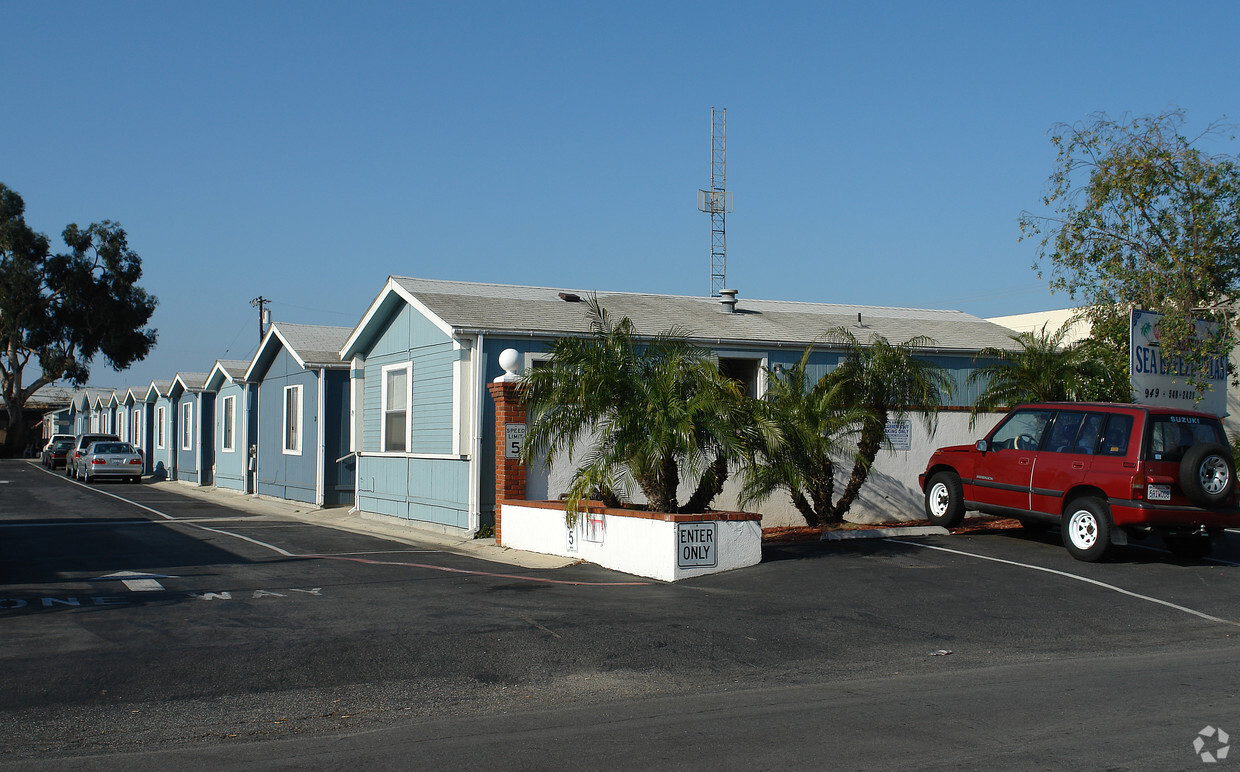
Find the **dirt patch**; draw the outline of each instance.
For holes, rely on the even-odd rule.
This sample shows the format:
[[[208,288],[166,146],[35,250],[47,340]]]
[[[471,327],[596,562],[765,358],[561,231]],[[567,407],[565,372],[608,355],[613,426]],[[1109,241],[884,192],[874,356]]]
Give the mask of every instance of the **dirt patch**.
[[[927,526],[931,525],[928,520],[917,520],[867,524],[845,523],[817,527],[803,526],[789,526],[765,528],[761,531],[763,543],[811,541],[820,541],[825,532],[847,530],[869,530],[906,527]],[[960,526],[948,530],[954,534],[965,534],[1007,530],[1021,528],[1020,522],[1014,519],[979,515],[966,518]]]

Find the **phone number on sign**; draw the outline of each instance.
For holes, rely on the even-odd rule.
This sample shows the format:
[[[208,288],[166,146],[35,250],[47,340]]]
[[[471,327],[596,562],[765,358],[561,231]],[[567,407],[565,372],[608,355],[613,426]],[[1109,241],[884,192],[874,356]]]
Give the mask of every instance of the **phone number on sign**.
[[[1144,399],[1165,399],[1192,401],[1195,403],[1199,397],[1198,391],[1192,389],[1178,390],[1174,389],[1164,390],[1157,388],[1148,388],[1144,390]]]

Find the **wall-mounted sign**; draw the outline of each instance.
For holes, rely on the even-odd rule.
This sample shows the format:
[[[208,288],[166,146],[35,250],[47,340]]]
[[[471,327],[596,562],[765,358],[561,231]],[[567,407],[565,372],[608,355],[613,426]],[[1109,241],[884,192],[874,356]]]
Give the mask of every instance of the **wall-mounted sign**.
[[[1227,357],[1217,357],[1207,364],[1205,375],[1211,387],[1202,395],[1187,381],[1193,374],[1188,365],[1177,353],[1166,351],[1162,345],[1161,314],[1135,309],[1131,312],[1130,347],[1130,376],[1135,402],[1139,404],[1194,409],[1220,416],[1226,415],[1227,390],[1226,385]],[[1205,320],[1196,320],[1197,336],[1204,338],[1218,334],[1218,325]]]
[[[516,459],[520,458],[520,453],[523,441],[526,434],[527,425],[523,423],[519,424],[510,423],[505,425],[505,459]]]
[[[886,436],[890,443],[890,449],[897,451],[907,451],[911,449],[912,421],[907,419],[894,419],[888,421],[885,428]]]
[[[677,523],[677,564],[680,568],[703,567],[716,567],[718,563],[717,522],[705,522],[701,523]]]

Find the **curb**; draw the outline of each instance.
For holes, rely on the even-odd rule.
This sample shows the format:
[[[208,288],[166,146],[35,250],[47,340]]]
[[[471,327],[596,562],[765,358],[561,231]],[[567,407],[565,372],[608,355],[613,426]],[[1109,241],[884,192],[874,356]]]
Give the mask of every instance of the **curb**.
[[[872,529],[861,529],[842,531],[831,531],[825,532],[820,536],[820,541],[838,541],[860,539],[882,538],[898,536],[951,535],[949,530],[939,526],[911,526],[907,527],[899,527]]]
[[[165,488],[169,492],[208,502],[253,515],[282,518],[356,534],[388,539],[407,545],[525,569],[555,569],[574,564],[579,560],[530,552],[496,545],[492,539],[472,539],[421,529],[397,519],[387,523],[378,516],[350,512],[347,507],[321,508],[306,503],[259,497],[230,490],[195,486],[171,480],[148,481],[147,486]]]

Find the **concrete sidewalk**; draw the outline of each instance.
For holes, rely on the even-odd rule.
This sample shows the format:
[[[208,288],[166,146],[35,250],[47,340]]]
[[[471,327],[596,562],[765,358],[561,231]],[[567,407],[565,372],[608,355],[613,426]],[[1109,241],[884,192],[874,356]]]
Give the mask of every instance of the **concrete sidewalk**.
[[[196,486],[174,481],[148,481],[144,484],[164,491],[206,501],[246,513],[285,518],[348,532],[378,537],[423,549],[432,549],[518,567],[536,569],[562,568],[579,561],[555,556],[513,549],[497,545],[493,538],[474,539],[421,529],[397,518],[353,512],[347,507],[320,509],[309,504],[255,496],[226,489]]]

